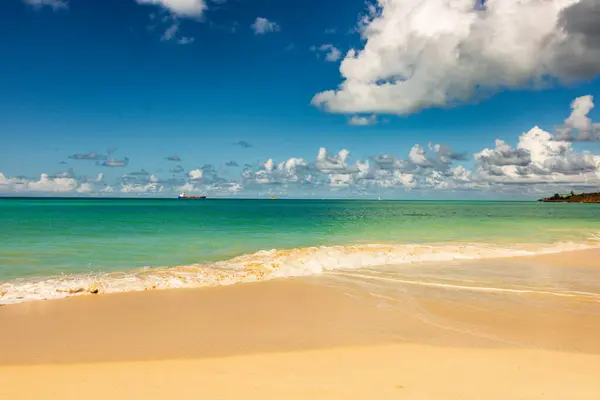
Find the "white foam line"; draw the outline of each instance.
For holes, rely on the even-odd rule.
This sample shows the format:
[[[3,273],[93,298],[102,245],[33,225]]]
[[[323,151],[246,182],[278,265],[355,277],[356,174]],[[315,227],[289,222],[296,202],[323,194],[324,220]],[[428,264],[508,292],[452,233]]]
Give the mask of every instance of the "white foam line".
[[[436,283],[432,282],[412,281],[400,279],[372,276],[361,274],[342,272],[333,272],[332,275],[340,275],[349,277],[392,282],[412,285],[432,287],[439,287],[449,289],[458,289],[485,292],[511,293],[522,294],[535,294],[548,295],[560,297],[574,297],[583,296],[587,297],[600,298],[600,294],[596,293],[575,291],[557,292],[531,290],[488,287],[484,287],[460,285]]]
[[[102,274],[88,274],[52,277],[45,279],[18,280],[0,283],[0,304],[8,304],[34,300],[51,299],[99,293],[108,293],[224,285],[296,276],[318,275],[332,271],[365,270],[388,266],[396,266],[417,263],[442,263],[461,260],[500,258],[556,253],[594,248],[600,248],[600,242],[579,243],[562,242],[553,244],[542,244],[527,246],[518,245],[507,247],[479,243],[469,244],[420,244],[327,246],[277,250],[263,250],[215,263],[159,268],[144,268],[139,270]],[[518,293],[542,293],[534,291],[463,286],[468,290],[511,292]],[[451,285],[389,279],[400,283],[428,285],[451,288]],[[556,296],[568,296],[573,294],[547,292]],[[457,289],[462,287],[454,285]]]

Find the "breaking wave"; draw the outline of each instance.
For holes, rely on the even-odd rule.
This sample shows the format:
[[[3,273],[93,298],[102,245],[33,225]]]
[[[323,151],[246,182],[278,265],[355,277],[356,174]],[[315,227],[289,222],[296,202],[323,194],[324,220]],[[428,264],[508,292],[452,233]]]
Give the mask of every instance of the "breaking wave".
[[[261,281],[277,278],[323,274],[329,271],[417,263],[502,258],[554,253],[595,248],[600,248],[600,240],[596,238],[586,243],[557,243],[553,244],[501,246],[486,244],[418,244],[384,245],[380,244],[300,248],[287,250],[264,250],[215,263],[157,268],[144,268],[123,272],[63,275],[48,278],[20,279],[0,283],[0,304],[11,304],[34,300],[53,299],[92,294],[113,293],[178,288],[192,288]]]

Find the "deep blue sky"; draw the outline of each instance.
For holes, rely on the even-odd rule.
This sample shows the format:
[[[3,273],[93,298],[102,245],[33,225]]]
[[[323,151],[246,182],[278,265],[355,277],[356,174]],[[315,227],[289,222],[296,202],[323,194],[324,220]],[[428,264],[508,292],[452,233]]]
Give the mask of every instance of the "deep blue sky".
[[[209,163],[219,167],[232,159],[240,164],[262,162],[272,157],[278,162],[295,156],[313,160],[321,146],[334,153],[346,147],[357,160],[384,152],[404,157],[414,144],[443,143],[470,154],[492,146],[497,136],[514,144],[520,134],[537,124],[548,130],[568,116],[570,103],[577,96],[597,93],[600,85],[598,81],[532,91],[505,91],[480,102],[447,109],[427,109],[413,116],[381,116],[388,121],[372,126],[350,126],[346,115],[327,113],[309,104],[315,93],[336,87],[341,81],[338,62],[327,62],[308,48],[330,42],[345,52],[350,48],[363,46],[359,35],[350,32],[365,9],[364,0],[230,0],[218,5],[212,3],[200,21],[180,18],[180,35],[196,39],[193,43],[182,45],[160,38],[171,22],[159,22],[168,13],[160,8],[123,0],[71,0],[68,9],[34,8],[18,0],[0,1],[0,171],[7,176],[37,177],[41,173],[53,174],[71,167],[78,173],[92,175],[101,170],[113,178],[142,168],[157,174],[174,166],[163,158],[178,154],[186,171]],[[67,160],[74,153],[102,152],[116,146],[115,158],[130,158],[127,168],[100,168],[92,162]],[[250,27],[256,17],[265,17],[282,27],[278,32],[255,36]],[[254,145],[250,149],[231,144],[242,140]],[[598,150],[597,143],[574,146]],[[589,115],[598,120],[597,109]],[[324,33],[333,28],[337,33]]]

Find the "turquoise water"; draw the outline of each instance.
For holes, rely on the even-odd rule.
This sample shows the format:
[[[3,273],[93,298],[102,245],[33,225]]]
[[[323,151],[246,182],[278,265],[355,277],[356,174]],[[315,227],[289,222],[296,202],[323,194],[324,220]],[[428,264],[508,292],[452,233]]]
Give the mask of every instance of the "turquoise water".
[[[312,246],[345,246],[369,244],[408,245],[460,245],[479,244],[487,248],[549,244],[561,242],[588,243],[600,230],[600,204],[550,204],[530,202],[454,202],[283,200],[206,200],[186,201],[178,200],[98,199],[0,199],[0,281],[10,281],[18,278],[51,277],[67,274],[102,273],[133,270],[145,267],[169,267],[212,263],[263,250],[278,249],[294,249]],[[428,249],[413,246],[408,254],[424,254]]]
[[[150,200],[21,200],[0,199],[0,276],[2,280],[28,276],[46,276],[61,273],[96,271],[119,271],[147,266],[160,267],[222,260],[264,249],[284,249],[324,245],[346,245],[368,243],[430,243],[434,242],[521,243],[551,243],[561,241],[583,241],[600,231],[600,206],[589,204],[550,204],[510,202],[424,202],[279,200],[210,200],[202,201]]]

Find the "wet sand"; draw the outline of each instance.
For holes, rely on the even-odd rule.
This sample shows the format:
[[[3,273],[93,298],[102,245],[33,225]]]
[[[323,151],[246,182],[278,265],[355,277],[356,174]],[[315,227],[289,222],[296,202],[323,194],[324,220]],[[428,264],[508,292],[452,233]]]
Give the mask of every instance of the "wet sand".
[[[504,265],[507,271],[517,270],[525,263],[535,263],[535,272],[544,264],[552,268],[540,284],[543,290],[524,291],[496,290],[478,290],[481,283],[470,275],[469,289],[394,282],[379,287],[345,275],[287,279],[225,287],[140,292],[33,302],[0,307],[0,398],[22,399],[187,398],[294,398],[351,399],[355,398],[468,399],[565,399],[597,399],[600,392],[600,300],[588,286],[580,293],[575,286],[600,276],[600,251],[594,250],[496,261],[488,269]],[[458,272],[472,268],[462,263]],[[556,282],[569,282],[567,290]]]

